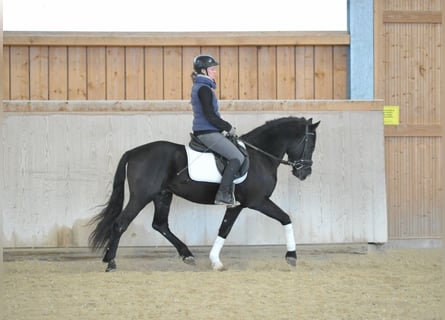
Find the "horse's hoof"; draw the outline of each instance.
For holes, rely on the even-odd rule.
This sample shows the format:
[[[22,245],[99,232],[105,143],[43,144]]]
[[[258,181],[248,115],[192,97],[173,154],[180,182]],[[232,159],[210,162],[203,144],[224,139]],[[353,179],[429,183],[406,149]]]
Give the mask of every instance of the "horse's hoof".
[[[296,267],[296,265],[297,259],[292,257],[286,257],[286,261],[290,266],[295,267]]]
[[[214,271],[225,271],[228,269],[221,263],[212,263],[212,267]]]
[[[286,261],[290,266],[295,267],[296,267],[296,263],[297,259],[296,251],[288,251],[286,254]]]
[[[186,256],[188,257],[183,257],[183,262],[189,265],[196,265],[196,264],[194,256]]]
[[[111,260],[108,264],[108,265],[105,271],[108,272],[114,272],[116,269],[116,264],[114,260]]]

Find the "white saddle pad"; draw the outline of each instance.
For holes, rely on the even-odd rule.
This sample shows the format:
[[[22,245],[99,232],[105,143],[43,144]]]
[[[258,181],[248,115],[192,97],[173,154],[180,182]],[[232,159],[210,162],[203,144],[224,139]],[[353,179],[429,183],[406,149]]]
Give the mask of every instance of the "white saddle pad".
[[[222,177],[217,168],[214,155],[213,153],[204,153],[198,152],[192,149],[187,145],[185,146],[188,160],[188,169],[189,175],[193,181],[205,182],[220,183]],[[247,177],[247,173],[233,181],[236,184],[242,183]]]

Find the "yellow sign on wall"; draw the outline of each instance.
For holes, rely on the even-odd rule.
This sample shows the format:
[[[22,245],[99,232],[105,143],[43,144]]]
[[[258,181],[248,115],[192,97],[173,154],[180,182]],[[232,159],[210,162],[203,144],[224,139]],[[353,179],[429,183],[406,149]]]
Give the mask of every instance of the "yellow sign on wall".
[[[400,119],[399,106],[384,106],[384,125],[399,125]]]

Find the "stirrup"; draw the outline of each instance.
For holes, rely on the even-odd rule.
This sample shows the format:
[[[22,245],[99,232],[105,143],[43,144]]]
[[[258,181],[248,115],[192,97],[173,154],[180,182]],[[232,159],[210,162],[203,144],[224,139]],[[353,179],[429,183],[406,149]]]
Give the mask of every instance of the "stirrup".
[[[226,207],[229,208],[234,208],[240,205],[240,204],[241,203],[236,200],[235,199],[233,204],[227,204]]]
[[[234,193],[232,187],[232,191],[231,193],[229,192],[224,195],[230,195],[230,199],[226,198],[227,199],[220,199],[225,197],[223,196],[219,198],[218,200],[220,191],[219,190],[217,194],[214,203],[218,205],[225,205],[228,207],[235,207],[241,204],[237,201],[236,201]],[[229,201],[224,201],[224,200],[228,200]],[[221,192],[221,193],[225,194],[222,192]]]
[[[215,200],[214,203],[216,205],[226,205],[226,207],[231,208],[232,208],[236,207],[240,205],[240,202],[239,202],[235,200],[234,201],[233,203],[229,203],[221,201],[219,201]]]

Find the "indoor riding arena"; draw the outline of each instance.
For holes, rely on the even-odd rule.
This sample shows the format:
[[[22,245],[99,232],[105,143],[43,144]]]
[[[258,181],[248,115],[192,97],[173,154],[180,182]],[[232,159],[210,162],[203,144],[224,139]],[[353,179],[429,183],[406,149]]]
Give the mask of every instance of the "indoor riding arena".
[[[348,2],[348,31],[324,32],[256,32],[198,33],[3,32],[3,102],[1,110],[1,226],[2,233],[0,319],[355,319],[443,319],[444,257],[442,238],[444,227],[444,143],[445,59],[443,23],[444,1],[361,0]],[[131,223],[119,242],[115,272],[105,272],[104,251],[91,251],[88,240],[96,225],[90,222],[109,201],[119,160],[126,151],[149,142],[163,140],[185,145],[190,139],[192,116],[190,101],[192,61],[197,54],[211,54],[219,63],[216,93],[223,118],[234,124],[240,136],[277,118],[302,117],[316,123],[316,145],[312,157],[312,174],[302,181],[292,175],[292,168],[283,163],[278,167],[277,184],[270,199],[291,217],[298,258],[295,267],[286,258],[289,235],[280,223],[255,210],[243,208],[221,250],[222,271],[215,271],[209,258],[225,215],[225,206],[195,204],[174,195],[170,210],[169,227],[192,251],[195,260],[184,259],[163,235],[152,228],[155,204],[149,203]],[[130,194],[126,184],[124,205]]]

